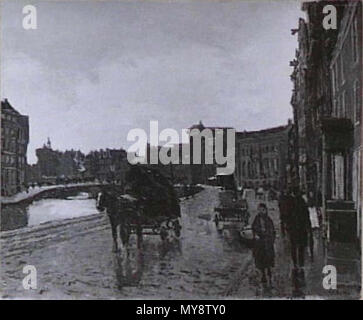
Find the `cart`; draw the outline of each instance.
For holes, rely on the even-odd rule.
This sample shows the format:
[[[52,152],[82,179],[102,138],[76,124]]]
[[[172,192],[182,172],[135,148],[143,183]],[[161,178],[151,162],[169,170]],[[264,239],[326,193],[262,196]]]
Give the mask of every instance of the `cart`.
[[[216,213],[214,219],[217,230],[220,231],[233,229],[239,231],[248,224],[249,216],[247,201],[236,196],[236,193],[230,190],[224,190],[219,193],[220,206],[215,208],[214,210]]]

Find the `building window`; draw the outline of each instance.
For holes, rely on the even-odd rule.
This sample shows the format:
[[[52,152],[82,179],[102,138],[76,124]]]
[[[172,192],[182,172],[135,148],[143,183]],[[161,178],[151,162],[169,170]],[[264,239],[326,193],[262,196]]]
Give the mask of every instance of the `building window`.
[[[340,54],[340,67],[341,71],[340,69],[341,73],[341,84],[344,84],[345,80],[344,75],[344,63],[342,54]]]
[[[333,104],[333,116],[335,117],[339,117],[339,109],[340,101],[339,96],[335,98],[334,97]]]
[[[357,79],[354,84],[354,92],[353,90],[354,98],[354,123],[359,125],[361,117],[361,112],[360,97],[359,83]]]
[[[244,161],[242,164],[242,176],[245,177],[247,176],[246,169],[246,164]]]
[[[346,116],[346,93],[347,92],[343,91],[341,97],[342,101],[341,102],[341,110],[340,117],[345,118]]]
[[[355,17],[353,21],[353,24],[351,32],[352,45],[353,61],[356,62],[358,58],[358,33],[357,18]]]
[[[336,61],[334,65],[335,82],[335,92],[339,91],[338,90],[339,78],[339,69],[338,64]]]
[[[336,80],[335,82],[336,78],[335,65],[333,65],[331,69],[332,77],[331,76],[332,82],[332,88],[333,92],[332,93],[334,98],[336,91]]]

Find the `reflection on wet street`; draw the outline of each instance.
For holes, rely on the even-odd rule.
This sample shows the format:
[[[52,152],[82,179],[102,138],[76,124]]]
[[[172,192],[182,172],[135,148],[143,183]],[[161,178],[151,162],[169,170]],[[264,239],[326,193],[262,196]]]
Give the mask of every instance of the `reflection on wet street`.
[[[113,253],[110,229],[105,215],[97,215],[96,219],[86,218],[81,222],[53,232],[52,238],[45,241],[35,241],[41,238],[39,233],[43,231],[45,239],[49,237],[46,230],[27,236],[19,236],[19,242],[3,240],[2,260],[3,274],[3,291],[6,297],[13,297],[37,295],[37,298],[111,298],[119,299],[126,298],[205,298],[222,297],[227,288],[234,279],[235,273],[240,267],[243,260],[250,252],[235,239],[220,235],[216,230],[213,220],[214,209],[218,204],[218,189],[210,187],[191,198],[182,202],[182,233],[180,239],[163,245],[158,235],[144,235],[142,249],[137,249],[135,235],[131,236],[130,255]],[[21,283],[23,278],[22,267],[26,264],[33,264],[38,270],[38,290],[34,292],[24,292]]]

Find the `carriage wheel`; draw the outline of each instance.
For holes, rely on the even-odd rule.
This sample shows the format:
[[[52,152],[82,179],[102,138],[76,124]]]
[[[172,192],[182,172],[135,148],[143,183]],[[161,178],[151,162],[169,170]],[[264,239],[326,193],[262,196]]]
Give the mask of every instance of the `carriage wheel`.
[[[220,225],[220,221],[223,221],[223,218],[222,218],[217,215],[215,217],[215,224],[217,232],[221,234],[222,233],[223,233],[223,226]],[[220,228],[221,226],[222,228]]]
[[[137,248],[140,249],[142,245],[143,241],[142,231],[142,227],[139,223],[136,227],[137,243]]]
[[[161,227],[160,230],[160,235],[161,239],[163,242],[166,241],[168,234],[167,229],[165,227]]]
[[[171,219],[169,219],[166,224],[166,225],[169,229],[173,229],[174,227],[174,221]]]
[[[160,234],[160,226],[158,225],[154,225],[152,229],[152,232],[156,234]]]
[[[217,228],[218,228],[219,224],[219,219],[217,215],[215,215],[215,217],[214,221]]]
[[[177,219],[173,221],[173,226],[176,237],[179,238],[181,234],[180,230],[183,228],[181,226],[178,219]]]

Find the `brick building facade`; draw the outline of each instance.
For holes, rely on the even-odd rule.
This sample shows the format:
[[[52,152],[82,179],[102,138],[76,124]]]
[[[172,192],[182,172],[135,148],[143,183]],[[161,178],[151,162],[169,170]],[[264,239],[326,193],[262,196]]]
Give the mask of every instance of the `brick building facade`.
[[[216,176],[218,166],[224,166],[217,163],[217,153],[222,150],[216,150],[217,143],[216,139],[219,134],[223,135],[223,140],[222,144],[223,156],[227,156],[227,130],[234,129],[230,127],[205,127],[200,120],[199,124],[194,125],[189,128],[189,134],[190,156],[191,162],[190,166],[191,174],[191,179],[193,184],[207,184],[209,179],[210,179]],[[195,144],[200,144],[200,164],[196,163]],[[194,130],[195,136],[193,133]]]
[[[236,137],[236,159],[235,178],[237,186],[241,188],[257,188],[262,187],[266,189],[271,189],[280,190],[286,187],[287,179],[286,173],[288,161],[287,154],[289,133],[292,127],[290,120],[288,125],[271,128],[258,131],[242,132],[237,132]]]
[[[123,149],[104,149],[99,150],[90,152],[85,156],[84,165],[86,171],[85,176],[91,179],[97,179],[103,181],[123,183],[125,179],[125,174],[128,169],[127,152]]]
[[[67,150],[63,152],[58,150],[53,150],[49,138],[48,139],[47,143],[41,148],[36,149],[37,163],[29,168],[29,179],[33,182],[58,183],[65,181],[75,180],[83,178],[85,169],[84,166],[85,155],[79,150]]]
[[[304,2],[301,9],[306,12],[307,20],[299,19],[298,29],[292,30],[292,34],[297,33],[298,43],[295,60],[289,63],[294,68],[291,78],[294,85],[291,103],[293,108],[294,128],[294,142],[296,151],[295,168],[292,172],[296,175],[291,178],[300,188],[303,192],[309,194],[320,206],[322,199],[322,177],[323,173],[322,142],[323,137],[321,124],[323,118],[331,116],[332,102],[330,83],[330,65],[332,54],[337,38],[338,30],[333,29],[325,30],[322,24],[324,17],[323,9],[325,5],[333,3],[328,1],[320,1],[318,2]],[[340,21],[344,10],[344,2],[337,5],[337,20]]]
[[[335,225],[331,226],[331,236],[341,240],[354,239],[360,237],[361,229],[361,198],[362,188],[361,184],[362,164],[362,154],[361,139],[362,127],[361,123],[362,93],[362,2],[353,0],[345,5],[338,36],[330,64],[332,103],[332,116],[323,123],[324,130],[324,156],[325,166],[324,197],[326,210],[330,211],[338,203],[344,207],[344,216],[342,212]],[[345,233],[341,233],[341,238],[336,234],[333,228],[345,229]]]
[[[29,141],[29,121],[28,116],[22,115],[6,100],[1,101],[1,194],[4,196],[10,196],[24,189],[26,185],[27,149]]]
[[[61,151],[52,149],[49,139],[48,142],[41,148],[36,149],[36,153],[38,160],[36,164],[28,165],[28,180],[32,183],[42,183],[55,184],[69,182],[92,181],[96,179],[100,181],[116,182],[117,181],[121,183],[125,178],[125,174],[128,169],[127,154],[125,150],[121,149],[102,149],[90,152],[86,155],[79,150],[71,150]]]
[[[289,145],[295,146],[289,149],[290,161],[294,167],[289,179],[299,185],[302,191],[307,193],[316,206],[322,207],[325,218],[328,239],[336,241],[354,241],[360,236],[361,186],[362,161],[361,144],[361,110],[362,50],[362,6],[361,1],[317,1],[304,3],[302,9],[307,13],[307,20],[300,19],[298,29],[292,30],[292,34],[298,33],[298,47],[295,60],[290,63],[294,68],[291,78],[294,86],[291,102],[294,115],[294,130],[290,136]],[[336,8],[337,18],[337,28],[325,30],[322,22],[325,15],[322,9],[327,5],[332,5]]]
[[[347,6],[341,25],[340,30],[330,66],[331,75],[332,101],[332,118],[341,119],[348,119],[352,125],[352,142],[351,147],[334,154],[331,160],[332,169],[331,184],[329,183],[332,187],[329,191],[329,197],[336,199],[354,200],[357,207],[359,201],[359,179],[360,173],[359,160],[361,156],[361,85],[362,67],[361,54],[362,23],[361,2],[354,2]]]

